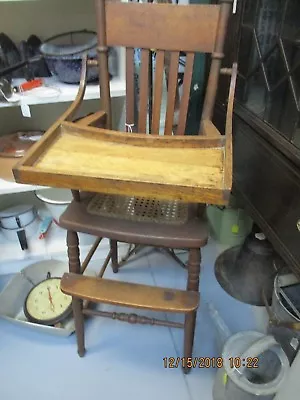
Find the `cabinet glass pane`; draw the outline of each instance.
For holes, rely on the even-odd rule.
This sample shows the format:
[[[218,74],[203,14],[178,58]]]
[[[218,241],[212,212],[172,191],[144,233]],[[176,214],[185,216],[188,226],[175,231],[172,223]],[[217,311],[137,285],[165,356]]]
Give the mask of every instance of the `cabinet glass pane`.
[[[245,0],[241,26],[241,37],[239,51],[239,73],[237,98],[241,103],[259,118],[271,125],[289,140],[293,142],[296,146],[300,147],[300,48],[300,0]]]
[[[256,9],[258,5],[258,0],[253,0],[255,1],[246,1],[244,8],[243,17],[243,23],[246,24],[251,24],[251,26],[254,22],[255,21]]]

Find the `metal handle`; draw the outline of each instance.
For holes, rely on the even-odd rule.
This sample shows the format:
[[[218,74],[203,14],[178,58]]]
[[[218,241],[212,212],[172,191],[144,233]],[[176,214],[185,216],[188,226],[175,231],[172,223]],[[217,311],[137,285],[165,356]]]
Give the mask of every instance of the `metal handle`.
[[[233,5],[233,9],[232,13],[235,14],[236,14],[237,8],[237,4],[238,0],[234,0]]]
[[[19,217],[15,217],[15,218],[17,225],[18,228],[22,228],[22,223],[21,225],[20,218]]]
[[[27,238],[26,237],[25,231],[24,229],[22,230],[17,231],[17,233],[20,245],[22,250],[27,250],[28,248]]]

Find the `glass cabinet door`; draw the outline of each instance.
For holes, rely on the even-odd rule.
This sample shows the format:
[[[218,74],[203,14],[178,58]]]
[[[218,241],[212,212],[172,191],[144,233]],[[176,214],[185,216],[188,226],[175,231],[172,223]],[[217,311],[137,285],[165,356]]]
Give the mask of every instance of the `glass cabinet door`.
[[[260,119],[269,124],[297,146],[300,148],[300,0],[245,0],[243,6],[240,35],[239,56],[239,76],[236,96],[237,100]]]

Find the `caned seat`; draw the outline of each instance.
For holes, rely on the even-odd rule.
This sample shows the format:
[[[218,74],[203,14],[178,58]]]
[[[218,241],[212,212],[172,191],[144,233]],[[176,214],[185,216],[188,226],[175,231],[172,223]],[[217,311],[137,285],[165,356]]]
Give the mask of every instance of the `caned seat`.
[[[73,201],[67,209],[60,219],[60,225],[68,230],[84,232],[100,237],[108,237],[116,241],[158,246],[181,248],[199,248],[205,246],[208,237],[206,224],[204,220],[204,208],[194,204],[179,203],[172,201],[162,201],[144,198],[107,195],[102,195],[100,199],[104,205],[102,212],[98,210],[99,215],[95,214],[96,211],[88,211],[90,203],[93,205],[93,199],[98,200],[96,196],[88,196],[80,202]],[[165,206],[164,215],[160,212],[159,218],[154,214],[158,207],[154,211],[150,208],[155,208],[155,203],[162,204]],[[133,210],[136,203],[140,206],[141,210]],[[145,210],[149,210],[148,216],[146,215]],[[114,208],[114,201],[118,204]],[[143,205],[141,209],[141,201],[143,201]]]

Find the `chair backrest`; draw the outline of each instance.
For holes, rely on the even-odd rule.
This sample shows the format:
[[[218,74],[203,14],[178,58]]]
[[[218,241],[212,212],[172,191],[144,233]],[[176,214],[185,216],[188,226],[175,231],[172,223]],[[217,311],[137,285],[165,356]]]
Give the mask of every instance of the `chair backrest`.
[[[186,61],[176,134],[184,134],[187,116],[195,52],[211,53],[211,63],[201,120],[210,120],[213,112],[223,54],[224,43],[228,20],[232,7],[232,0],[220,0],[220,5],[185,5],[125,2],[101,0],[96,0],[96,11],[98,39],[100,90],[104,109],[107,113],[107,127],[111,129],[111,111],[108,68],[108,47],[115,46],[126,47],[126,126],[133,126],[135,121],[134,114],[135,107],[134,70],[134,48],[141,48],[140,87],[138,110],[138,123],[134,130],[141,133],[146,133],[149,92],[149,58],[152,50],[156,50],[156,64],[154,82],[151,133],[159,133],[160,120],[165,62],[168,57],[169,63],[169,70],[167,80],[167,100],[164,133],[168,135],[172,134],[178,75],[179,56],[181,51],[186,52]]]

